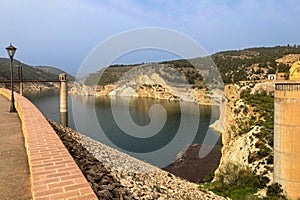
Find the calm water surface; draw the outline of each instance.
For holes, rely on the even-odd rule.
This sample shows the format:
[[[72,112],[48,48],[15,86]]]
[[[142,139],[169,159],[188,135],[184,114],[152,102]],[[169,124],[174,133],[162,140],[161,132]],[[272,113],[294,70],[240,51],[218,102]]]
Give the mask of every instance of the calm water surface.
[[[189,103],[167,102],[169,101],[147,98],[131,98],[130,100],[122,97],[116,97],[112,98],[108,97],[80,96],[69,96],[69,111],[68,115],[69,121],[69,127],[95,139],[136,157],[147,161],[158,166],[162,166],[166,163],[174,160],[176,156],[187,144],[194,143],[221,146],[220,135],[209,128],[210,123],[219,118],[219,112],[217,107],[207,106],[199,106],[199,112],[195,108],[195,104]],[[40,110],[45,117],[59,122],[59,100],[58,91],[38,92],[25,94]],[[159,152],[158,150],[169,145],[171,148],[174,144],[176,147],[166,153],[152,154],[151,152]],[[138,136],[129,135],[132,130],[142,134],[142,136]],[[195,129],[195,121],[200,124]],[[124,113],[130,114],[124,117]],[[163,160],[161,163],[156,160]],[[161,105],[155,107],[151,105]],[[153,110],[149,111],[150,107]]]

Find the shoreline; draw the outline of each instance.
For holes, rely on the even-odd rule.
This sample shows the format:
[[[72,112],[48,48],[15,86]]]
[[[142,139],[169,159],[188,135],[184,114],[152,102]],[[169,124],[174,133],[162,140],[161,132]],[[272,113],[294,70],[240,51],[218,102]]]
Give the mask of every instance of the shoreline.
[[[161,86],[157,89],[154,85],[142,89],[140,87],[134,88],[130,86],[105,85],[101,87],[99,86],[94,86],[80,85],[73,83],[68,92],[70,96],[71,95],[86,96],[93,96],[98,97],[102,96],[117,97],[129,97],[146,98],[150,98],[164,100],[172,102],[177,102],[184,101],[201,105],[220,106],[222,100],[222,96],[223,92],[219,89],[210,92],[205,90],[196,89],[192,89],[187,93],[184,91],[179,91],[180,94],[184,95],[180,96],[173,95],[171,91],[169,91]],[[173,91],[173,93],[178,93],[178,91],[176,92]],[[210,94],[212,92],[215,94]]]
[[[220,103],[211,103],[199,102],[201,103],[193,101],[179,100],[170,100],[162,98],[146,97],[138,96],[134,96],[134,98],[149,98],[153,99],[164,100],[170,102],[179,102],[184,101],[189,103],[193,103],[198,105],[209,106],[220,106]],[[85,96],[102,97],[121,97],[119,98],[126,97],[132,97],[130,96],[120,96],[106,95],[102,95],[90,94],[86,95],[80,94],[76,94],[68,92],[69,95],[72,96]]]
[[[197,184],[189,182],[161,169],[139,160],[117,150],[100,143],[69,128],[67,128],[51,120],[48,120],[63,142],[75,160],[85,176],[90,183],[94,191],[98,196],[99,199],[109,199],[122,197],[124,199],[198,199],[225,199],[209,191],[200,191]]]

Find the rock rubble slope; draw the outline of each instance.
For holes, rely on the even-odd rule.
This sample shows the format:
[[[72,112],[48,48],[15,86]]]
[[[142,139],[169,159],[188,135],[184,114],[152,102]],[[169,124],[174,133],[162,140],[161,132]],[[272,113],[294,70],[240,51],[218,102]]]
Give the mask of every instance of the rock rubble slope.
[[[198,199],[225,199],[220,197],[209,191],[200,191],[198,185],[181,179],[171,174],[144,162],[134,158],[117,150],[100,143],[69,128],[66,128],[55,122],[50,121],[50,123],[56,131],[83,172],[99,199]]]

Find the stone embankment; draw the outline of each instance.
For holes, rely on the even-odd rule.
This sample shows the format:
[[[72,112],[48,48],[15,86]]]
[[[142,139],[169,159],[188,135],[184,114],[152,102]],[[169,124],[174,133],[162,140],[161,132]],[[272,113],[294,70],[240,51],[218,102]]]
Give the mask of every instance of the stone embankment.
[[[69,128],[64,127],[57,123],[50,121],[50,122],[75,160],[97,195],[99,199],[183,199],[225,199],[207,191],[200,191],[198,185],[181,179],[172,174],[155,167],[149,164],[134,158],[117,150],[100,143]]]

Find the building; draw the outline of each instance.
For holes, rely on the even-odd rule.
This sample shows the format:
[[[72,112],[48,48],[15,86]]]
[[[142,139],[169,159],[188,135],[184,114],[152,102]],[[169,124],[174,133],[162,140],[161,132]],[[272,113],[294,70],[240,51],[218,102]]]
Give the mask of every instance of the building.
[[[289,71],[290,75],[289,73],[289,79],[293,81],[300,81],[300,61],[296,61],[298,62],[295,62],[292,66]]]
[[[276,80],[276,74],[267,74],[267,80]]]

